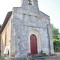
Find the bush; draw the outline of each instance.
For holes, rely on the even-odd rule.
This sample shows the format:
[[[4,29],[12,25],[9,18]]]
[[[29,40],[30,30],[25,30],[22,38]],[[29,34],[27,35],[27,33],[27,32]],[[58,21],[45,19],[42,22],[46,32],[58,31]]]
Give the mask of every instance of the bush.
[[[60,40],[59,39],[55,39],[53,40],[54,48],[55,53],[56,52],[60,52]]]

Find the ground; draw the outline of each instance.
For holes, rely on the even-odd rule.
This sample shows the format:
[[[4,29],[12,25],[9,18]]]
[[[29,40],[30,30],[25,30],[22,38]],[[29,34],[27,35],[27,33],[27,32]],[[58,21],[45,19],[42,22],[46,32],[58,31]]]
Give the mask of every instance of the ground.
[[[60,52],[58,52],[54,53],[58,56],[60,56]]]
[[[60,52],[55,53],[55,56],[49,56],[44,59],[49,60],[60,60]],[[0,60],[5,60],[6,59],[7,60],[12,60],[6,57],[5,59],[4,58],[4,57],[0,57]]]
[[[0,56],[0,60],[5,60],[3,59],[5,58]]]

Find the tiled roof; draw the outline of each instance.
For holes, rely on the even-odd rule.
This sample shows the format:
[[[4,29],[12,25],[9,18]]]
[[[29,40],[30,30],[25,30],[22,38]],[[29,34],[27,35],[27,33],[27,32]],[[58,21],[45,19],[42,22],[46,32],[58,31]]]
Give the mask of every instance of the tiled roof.
[[[0,30],[0,34],[1,34],[4,28],[9,20],[10,16],[11,18],[12,12],[11,10],[10,12],[8,12],[4,21]]]

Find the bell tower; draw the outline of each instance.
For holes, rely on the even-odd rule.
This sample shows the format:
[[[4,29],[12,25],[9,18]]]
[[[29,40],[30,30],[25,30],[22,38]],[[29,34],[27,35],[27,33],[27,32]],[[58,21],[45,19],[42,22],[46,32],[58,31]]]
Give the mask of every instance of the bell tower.
[[[38,1],[36,0],[21,0],[21,7],[28,8],[34,8],[38,10],[39,10],[38,7]]]

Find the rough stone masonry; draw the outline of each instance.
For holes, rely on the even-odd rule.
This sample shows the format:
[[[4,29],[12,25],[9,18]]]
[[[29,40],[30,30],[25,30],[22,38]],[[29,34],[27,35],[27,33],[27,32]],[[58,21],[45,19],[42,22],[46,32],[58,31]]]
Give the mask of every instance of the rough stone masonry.
[[[28,54],[34,54],[32,53],[34,48],[35,49],[37,50],[37,55],[38,54],[42,51],[48,55],[50,54],[54,54],[53,44],[52,39],[52,35],[50,27],[50,17],[44,13],[40,11],[39,10],[38,5],[38,1],[36,0],[21,0],[21,6],[19,7],[15,7],[13,8],[13,12],[12,13],[13,17],[11,21],[11,51],[14,55],[15,58],[20,58],[21,57],[22,58],[28,56]],[[33,33],[36,37],[37,42],[35,42],[37,44],[34,45],[34,44],[31,43],[31,38],[30,37]],[[32,42],[34,43],[33,39],[34,41],[34,38],[32,37],[33,38]],[[32,48],[33,45],[34,47],[33,46],[33,50]],[[35,46],[36,45],[37,47],[37,48]],[[35,51],[36,53],[36,51],[34,50]]]

